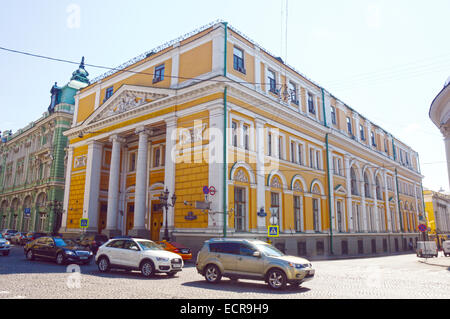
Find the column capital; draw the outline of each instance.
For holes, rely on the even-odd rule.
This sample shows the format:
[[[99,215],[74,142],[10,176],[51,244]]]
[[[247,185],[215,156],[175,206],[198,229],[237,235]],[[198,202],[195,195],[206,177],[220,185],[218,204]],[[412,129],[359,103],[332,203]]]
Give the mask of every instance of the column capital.
[[[125,143],[126,141],[127,140],[123,137],[117,134],[116,134],[109,136],[109,141],[113,142],[117,142],[121,144]]]
[[[152,131],[144,126],[139,126],[135,129],[135,133],[140,135],[141,134],[151,135]]]
[[[177,117],[173,115],[174,116],[171,116],[164,118],[164,120],[166,124],[166,126],[171,127],[175,127],[177,124]]]

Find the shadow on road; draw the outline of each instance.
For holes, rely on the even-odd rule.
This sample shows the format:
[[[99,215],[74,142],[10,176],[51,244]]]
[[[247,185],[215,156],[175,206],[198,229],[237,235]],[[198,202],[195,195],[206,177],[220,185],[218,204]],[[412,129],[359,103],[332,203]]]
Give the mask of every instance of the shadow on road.
[[[305,293],[311,290],[309,288],[301,287],[297,287],[288,285],[285,290],[277,291],[271,289],[263,282],[240,281],[223,280],[216,284],[207,283],[206,281],[200,281],[188,282],[181,284],[184,286],[206,289],[211,291],[232,292],[244,293],[248,292],[253,293],[262,293],[267,294],[269,291],[275,295],[281,295],[292,294]]]

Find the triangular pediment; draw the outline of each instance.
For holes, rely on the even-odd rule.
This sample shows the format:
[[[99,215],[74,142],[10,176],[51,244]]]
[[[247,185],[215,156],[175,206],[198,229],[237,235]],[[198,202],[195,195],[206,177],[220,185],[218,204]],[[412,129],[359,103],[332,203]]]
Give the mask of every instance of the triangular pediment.
[[[160,88],[137,86],[127,85],[123,85],[107,100],[101,105],[88,117],[84,123],[84,125],[90,125],[108,118],[111,118],[141,108],[145,105],[147,105],[167,97],[174,95],[173,90]]]
[[[347,193],[346,189],[340,184],[338,184],[334,189],[335,193],[339,194],[346,195]]]

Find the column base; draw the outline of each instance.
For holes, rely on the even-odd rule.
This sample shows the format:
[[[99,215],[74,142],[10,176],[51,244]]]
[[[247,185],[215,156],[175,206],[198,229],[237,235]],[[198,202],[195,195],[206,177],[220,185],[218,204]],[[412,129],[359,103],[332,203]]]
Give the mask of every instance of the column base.
[[[133,229],[129,230],[128,235],[132,237],[145,239],[149,239],[151,238],[151,234],[150,230],[143,228],[141,229]]]
[[[116,229],[104,229],[102,232],[102,234],[106,235],[109,238],[117,237],[122,235],[122,232],[120,230]]]

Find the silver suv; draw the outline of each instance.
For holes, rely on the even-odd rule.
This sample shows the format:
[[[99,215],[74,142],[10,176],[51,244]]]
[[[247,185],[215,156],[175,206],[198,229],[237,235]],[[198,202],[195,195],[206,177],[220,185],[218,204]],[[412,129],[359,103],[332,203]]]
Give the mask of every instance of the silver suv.
[[[212,283],[217,283],[221,280],[222,276],[235,280],[240,278],[245,279],[252,279],[263,280],[273,289],[284,289],[287,283],[298,286],[314,277],[315,271],[308,260],[299,257],[286,255],[268,243],[259,240],[218,238],[206,241],[197,256],[196,266],[198,273],[204,276],[207,282]]]

